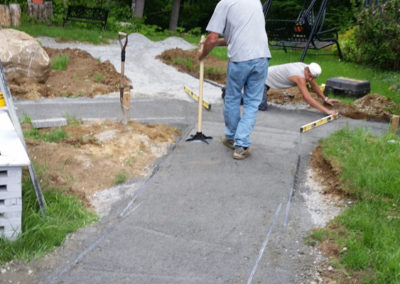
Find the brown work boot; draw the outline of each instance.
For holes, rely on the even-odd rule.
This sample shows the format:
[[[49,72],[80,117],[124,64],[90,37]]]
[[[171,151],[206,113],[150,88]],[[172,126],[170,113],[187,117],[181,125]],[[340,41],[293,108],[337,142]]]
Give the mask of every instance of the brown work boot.
[[[250,149],[251,148],[247,147],[236,146],[234,150],[233,157],[233,158],[238,160],[242,160],[250,156]]]
[[[235,149],[234,144],[234,140],[229,139],[228,140],[225,136],[221,141],[223,145],[224,145],[230,149],[233,150]]]

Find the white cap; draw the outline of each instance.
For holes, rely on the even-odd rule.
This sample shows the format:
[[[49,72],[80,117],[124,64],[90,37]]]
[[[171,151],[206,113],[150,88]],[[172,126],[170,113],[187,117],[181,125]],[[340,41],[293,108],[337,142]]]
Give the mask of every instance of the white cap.
[[[318,77],[322,72],[322,70],[319,64],[312,62],[314,63],[310,63],[308,66],[310,72],[313,77]]]

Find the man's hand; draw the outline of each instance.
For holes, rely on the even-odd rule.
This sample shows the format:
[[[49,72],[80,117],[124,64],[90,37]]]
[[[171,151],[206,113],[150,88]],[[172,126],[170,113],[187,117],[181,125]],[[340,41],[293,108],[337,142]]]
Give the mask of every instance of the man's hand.
[[[339,100],[335,99],[328,99],[324,101],[326,102],[324,103],[326,103],[331,106],[333,106],[333,104],[339,102]]]
[[[204,55],[203,57],[203,51],[202,50],[198,50],[197,52],[197,56],[199,61],[203,60],[205,57]]]
[[[339,113],[335,110],[329,110],[326,112],[328,115],[332,115],[337,116]]]

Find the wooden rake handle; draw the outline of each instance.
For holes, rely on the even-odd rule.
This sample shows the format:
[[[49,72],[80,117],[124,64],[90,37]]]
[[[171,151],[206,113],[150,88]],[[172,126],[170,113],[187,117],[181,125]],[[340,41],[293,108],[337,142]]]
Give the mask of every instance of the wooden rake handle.
[[[198,110],[198,133],[201,133],[202,131],[202,112],[203,96],[203,92],[204,72],[204,62],[202,59],[199,64],[200,64],[199,77],[199,91]],[[201,36],[200,45],[200,52],[202,52],[204,48],[205,36],[203,35]]]

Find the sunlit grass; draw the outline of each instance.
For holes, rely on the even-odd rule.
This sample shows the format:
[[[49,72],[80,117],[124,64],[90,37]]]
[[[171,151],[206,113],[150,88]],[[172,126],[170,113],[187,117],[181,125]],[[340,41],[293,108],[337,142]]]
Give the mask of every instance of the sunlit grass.
[[[114,39],[118,37],[117,33],[109,31],[105,31],[98,29],[85,29],[77,27],[65,27],[53,25],[48,25],[37,23],[32,23],[25,22],[20,26],[15,28],[19,30],[23,31],[35,37],[41,36],[45,36],[54,38],[58,41],[74,41],[87,42],[95,44],[104,44],[109,43],[109,40]]]
[[[365,278],[363,283],[400,283],[400,277],[400,177],[400,138],[391,133],[381,137],[374,136],[364,129],[357,129],[352,131],[348,129],[341,129],[322,142],[323,153],[334,165],[339,166],[342,172],[340,178],[342,186],[342,190],[356,200],[352,206],[345,210],[325,229],[314,231],[312,235],[315,241],[330,239],[338,243],[340,248],[340,258],[336,261],[331,261],[334,266],[346,268],[350,275],[355,272],[362,272]]]
[[[41,130],[34,128],[30,128],[32,129],[26,130],[24,131],[24,135],[27,139],[40,140],[47,142],[58,142],[62,140],[63,139],[68,138],[68,133],[62,128],[56,128],[49,130]]]
[[[9,241],[0,237],[0,265],[12,260],[20,260],[29,261],[36,258],[42,257],[52,251],[63,243],[67,235],[75,231],[81,227],[86,226],[97,219],[96,215],[92,212],[86,210],[81,202],[74,196],[69,196],[62,194],[57,190],[44,189],[43,193],[47,204],[45,216],[38,209],[38,205],[32,184],[29,177],[29,173],[26,171],[23,176],[22,189],[22,232],[15,241]]]
[[[53,71],[54,70],[61,70],[65,71],[67,69],[68,61],[68,56],[64,54],[58,54],[52,61],[51,63]]]

